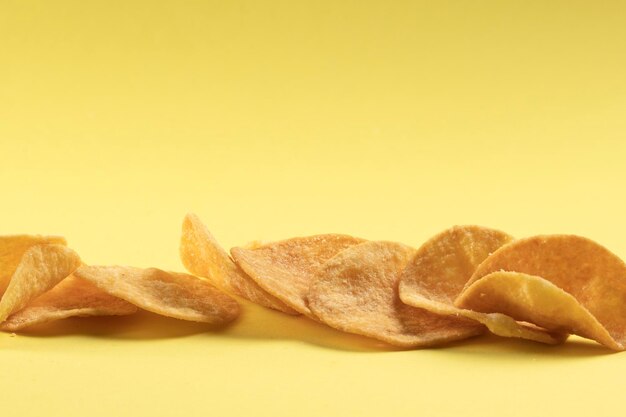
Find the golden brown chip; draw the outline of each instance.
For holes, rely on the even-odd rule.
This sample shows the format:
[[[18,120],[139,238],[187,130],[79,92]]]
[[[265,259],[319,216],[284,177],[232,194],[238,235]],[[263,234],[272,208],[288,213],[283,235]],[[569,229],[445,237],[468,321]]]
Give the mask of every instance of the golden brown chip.
[[[9,316],[5,322],[0,325],[0,329],[4,331],[18,331],[33,325],[71,317],[99,316],[112,315],[128,315],[137,311],[137,307],[125,301],[110,295],[89,282],[71,275],[49,291],[38,297],[21,310]]]
[[[69,275],[82,264],[80,258],[73,250],[57,244],[33,245],[24,253],[18,265],[0,302],[0,323],[4,321],[9,315],[27,306],[29,302],[52,288]]]
[[[600,322],[618,343],[624,344],[626,331],[626,265],[619,257],[600,245],[586,238],[572,235],[550,235],[548,236],[537,236],[516,241],[502,247],[492,254],[480,265],[466,285],[467,288],[481,278],[494,272],[503,271],[519,272],[544,278],[571,295]],[[457,305],[462,306],[466,301],[462,298],[458,300]]]
[[[162,315],[185,320],[220,324],[232,321],[239,315],[239,305],[235,300],[223,293],[207,282],[194,276],[182,273],[168,272],[153,268],[143,269],[131,267],[111,266],[82,266],[75,272],[75,276],[90,281],[101,289],[114,296],[127,301],[143,309]]]
[[[195,275],[206,278],[214,285],[224,291],[241,296],[257,304],[290,314],[298,314],[297,312],[278,299],[264,291],[258,284],[244,273],[231,259],[228,254],[219,244],[207,228],[195,214],[189,214],[184,218],[180,248],[180,256],[183,264],[188,271]]]
[[[399,298],[398,289],[400,274],[407,263],[415,253],[414,249],[398,243],[388,242],[366,242],[346,249],[322,265],[317,272],[308,295],[310,310],[323,322],[342,331],[364,335],[403,347],[429,346],[466,338],[484,332],[484,327],[471,320],[438,314],[404,304]]]
[[[403,302],[412,306],[422,308],[437,314],[461,316],[475,320],[485,325],[492,332],[498,335],[508,337],[518,337],[553,344],[565,340],[563,335],[551,335],[537,328],[518,323],[510,317],[498,313],[486,314],[455,307],[454,302],[477,267],[488,255],[514,239],[509,235],[500,231],[478,226],[458,226],[446,230],[430,239],[419,248],[416,254],[408,263],[401,276],[399,291],[400,297]]]
[[[337,234],[327,234],[305,237],[300,237],[267,244],[254,246],[249,249],[235,247],[231,249],[231,253],[236,263],[263,289],[297,311],[308,316],[313,316],[306,303],[306,297],[315,273],[323,263],[345,249],[365,241],[366,240],[350,236]]]
[[[65,238],[54,236],[26,235],[13,235],[11,236],[0,236],[0,296],[4,293],[7,287],[11,277],[15,271],[23,255],[30,247],[41,244],[55,244],[66,245]]]
[[[625,350],[626,333],[610,334],[604,326],[575,298],[549,281],[537,276],[516,272],[499,271],[487,275],[477,280],[464,291],[458,300],[459,304],[478,311],[503,313],[514,318],[534,323],[542,327],[565,333],[572,333],[595,340],[611,349]]]

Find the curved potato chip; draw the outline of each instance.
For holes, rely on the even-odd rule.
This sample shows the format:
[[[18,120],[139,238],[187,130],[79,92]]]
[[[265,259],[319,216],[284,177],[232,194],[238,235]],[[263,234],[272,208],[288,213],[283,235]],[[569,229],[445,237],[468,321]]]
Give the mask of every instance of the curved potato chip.
[[[437,314],[463,316],[484,324],[492,333],[506,337],[517,337],[552,344],[564,341],[564,336],[560,335],[553,336],[542,330],[518,323],[510,317],[500,313],[487,314],[456,307],[454,302],[477,267],[488,255],[503,245],[513,240],[512,236],[500,231],[478,226],[457,226],[446,230],[430,239],[420,247],[415,255],[408,263],[401,276],[399,288],[400,297],[403,302],[412,306],[422,308]]]
[[[516,319],[535,323],[540,326],[562,332],[571,333],[595,340],[611,349],[624,350],[624,344],[626,337],[624,333],[612,335],[606,329],[578,300],[549,281],[537,276],[516,272],[499,271],[487,275],[477,280],[464,291],[458,300],[459,304],[478,311],[503,313]],[[616,341],[613,336],[618,336]]]
[[[74,272],[76,277],[90,281],[102,290],[114,296],[127,301],[143,309],[158,314],[184,320],[220,324],[232,321],[239,315],[239,305],[235,300],[220,291],[208,282],[191,275],[180,273],[168,272],[153,268],[144,269],[131,267],[113,266],[83,266]]]
[[[402,244],[391,242],[366,242],[346,249],[322,265],[317,272],[310,289],[308,299],[311,310],[321,321],[337,329],[378,339],[397,346],[408,347],[429,346],[466,338],[484,332],[484,326],[467,319],[437,314],[401,303],[398,293],[398,285],[401,272],[406,264],[415,253],[414,249]]]
[[[618,343],[624,344],[626,332],[626,264],[618,257],[607,249],[592,240],[583,237],[571,235],[549,235],[531,237],[513,242],[500,248],[485,260],[477,269],[466,285],[466,289],[479,279],[491,273],[501,271],[519,272],[540,277],[549,281],[571,295],[597,319]]]
[[[53,236],[27,235],[14,235],[10,236],[0,236],[0,296],[4,293],[7,287],[11,277],[15,271],[23,255],[30,247],[41,244],[55,244],[66,245],[66,241],[63,237]]]
[[[366,240],[350,236],[337,234],[327,234],[294,238],[262,245],[253,246],[249,249],[236,247],[231,249],[232,256],[236,263],[263,289],[297,311],[306,315],[314,317],[306,304],[306,297],[313,278],[317,269],[326,261],[345,249],[365,241]]]
[[[0,329],[4,331],[18,331],[33,325],[71,317],[101,316],[110,315],[127,315],[137,312],[137,307],[125,301],[110,295],[89,282],[71,275],[49,291],[38,297],[21,310],[9,316],[5,322],[0,325]]]
[[[231,259],[228,254],[219,244],[207,228],[195,214],[187,214],[183,222],[180,246],[180,257],[185,268],[192,274],[206,278],[215,286],[227,292],[239,295],[257,304],[290,314],[298,314],[297,312],[278,299],[267,293],[253,280],[244,273]]]
[[[52,288],[69,275],[81,265],[80,257],[72,250],[64,246],[56,244],[34,245],[26,250],[19,263],[0,302],[0,323],[4,321],[9,315],[27,306],[30,301]]]

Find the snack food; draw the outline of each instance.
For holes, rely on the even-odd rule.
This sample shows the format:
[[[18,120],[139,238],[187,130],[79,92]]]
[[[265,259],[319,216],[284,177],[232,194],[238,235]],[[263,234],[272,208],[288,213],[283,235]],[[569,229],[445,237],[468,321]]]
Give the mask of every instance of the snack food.
[[[492,333],[506,337],[517,337],[552,344],[563,342],[565,336],[557,334],[553,335],[532,325],[519,323],[501,311],[488,314],[456,307],[454,302],[480,263],[493,252],[506,243],[513,241],[513,237],[501,231],[478,226],[456,226],[442,232],[425,242],[409,262],[402,273],[399,289],[400,298],[404,303],[442,315],[461,316],[474,320],[485,325]]]
[[[19,331],[27,327],[52,321],[72,317],[98,316],[113,315],[128,315],[137,311],[137,307],[125,301],[110,295],[89,282],[70,275],[50,290],[36,298],[24,308],[11,315],[0,325],[0,329],[4,331]]]
[[[193,214],[187,214],[183,222],[180,246],[180,258],[186,269],[193,274],[207,279],[214,285],[224,291],[241,296],[260,305],[290,314],[298,314],[295,310],[265,291],[253,280],[244,273],[230,258],[228,254],[219,244],[199,218]]]
[[[250,249],[237,247],[231,249],[231,253],[236,263],[263,289],[295,310],[310,317],[312,313],[306,303],[306,299],[309,288],[317,270],[326,261],[345,249],[365,241],[366,240],[346,235],[334,234],[325,234],[305,237],[299,237],[261,245],[254,245]]]
[[[566,331],[592,338],[614,349],[623,350],[626,344],[626,265],[621,259],[604,247],[586,238],[572,235],[546,235],[522,239],[503,246],[486,259],[477,269],[456,301],[457,306],[488,312],[496,310],[509,312],[511,316],[519,320],[531,319],[535,323],[550,330]],[[613,342],[599,336],[597,324],[590,326],[592,322],[580,307],[588,311],[609,334]],[[499,285],[509,288],[510,294],[495,288]],[[571,322],[573,312],[581,321]],[[516,272],[522,274],[507,274],[501,272]],[[487,299],[491,296],[496,297],[491,302]]]
[[[169,272],[154,268],[143,269],[131,267],[113,266],[83,266],[75,271],[74,276],[89,281],[105,292],[129,302],[143,309],[154,313],[179,319],[217,324],[227,323],[238,317],[240,309],[238,303],[233,299],[220,291],[208,282],[195,276],[181,273]]]
[[[66,241],[63,237],[55,236],[27,235],[12,235],[10,236],[0,236],[0,295],[4,293],[11,277],[15,271],[23,255],[30,247],[41,244],[53,244],[66,245]]]
[[[63,245],[55,244],[44,244],[32,246],[24,252],[19,263],[12,276],[0,303],[0,323],[4,321],[9,315],[27,306],[29,302],[52,288],[79,267],[81,263],[80,257],[72,250]]]
[[[317,272],[308,294],[309,308],[323,322],[338,329],[375,338],[397,346],[408,347],[420,347],[436,345],[477,335],[484,331],[484,327],[472,320],[437,314],[402,303],[398,295],[398,286],[401,273],[407,263],[415,255],[415,250],[403,244],[391,242],[367,242],[345,249],[322,265]]]

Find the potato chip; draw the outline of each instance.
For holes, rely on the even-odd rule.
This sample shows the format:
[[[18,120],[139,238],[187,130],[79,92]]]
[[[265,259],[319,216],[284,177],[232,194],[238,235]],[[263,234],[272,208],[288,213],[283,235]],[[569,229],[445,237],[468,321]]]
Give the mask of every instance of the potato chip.
[[[595,242],[583,237],[571,235],[549,235],[532,237],[510,243],[497,250],[480,265],[466,285],[466,289],[483,277],[492,273],[501,271],[518,272],[543,278],[572,296],[597,319],[617,343],[624,345],[626,341],[626,265],[619,257]],[[462,293],[456,304],[460,306],[470,303],[469,299]]]
[[[306,303],[306,297],[313,278],[317,269],[326,261],[345,249],[365,241],[366,240],[350,236],[337,234],[327,234],[305,237],[299,237],[267,244],[254,246],[249,249],[235,247],[230,250],[235,261],[259,286],[291,307],[295,310],[308,316],[313,316]]]
[[[0,329],[4,331],[18,331],[33,325],[71,317],[101,316],[114,315],[127,315],[137,312],[137,307],[125,301],[110,295],[89,282],[71,275],[49,291],[43,294],[28,304],[28,306],[9,316],[5,322],[0,325]]]
[[[520,320],[531,322],[543,327],[566,333],[573,333],[596,341],[612,349],[623,350],[626,339],[626,333],[622,332],[612,335],[606,329],[578,300],[549,281],[540,277],[517,272],[498,271],[487,275],[477,280],[464,291],[458,300],[459,304],[478,311],[503,313]]]
[[[207,228],[195,214],[189,214],[184,218],[180,248],[180,256],[183,264],[188,271],[195,275],[206,278],[214,285],[224,291],[241,296],[257,304],[290,314],[298,314],[295,310],[265,291],[253,280],[244,273],[231,259],[228,254],[219,244]]]
[[[75,276],[89,281],[109,294],[127,301],[143,309],[158,314],[184,320],[220,324],[232,321],[239,315],[239,305],[235,300],[220,291],[208,282],[194,276],[182,273],[168,272],[153,268],[143,269],[131,267],[113,266],[82,266],[75,272]]]
[[[65,238],[54,236],[26,235],[14,235],[12,236],[0,236],[0,296],[4,293],[13,274],[25,252],[31,247],[40,244],[55,244],[66,245]]]
[[[399,288],[400,297],[403,302],[412,306],[422,308],[437,314],[461,316],[475,320],[485,325],[494,334],[507,337],[518,337],[551,344],[562,342],[565,336],[559,335],[552,336],[544,331],[518,323],[510,317],[498,313],[486,314],[455,307],[454,302],[477,267],[489,254],[514,239],[502,231],[476,226],[458,226],[446,230],[430,239],[419,248],[415,256],[411,259],[402,273]]]
[[[0,302],[0,323],[4,321],[9,315],[27,306],[29,302],[47,291],[56,285],[81,265],[80,257],[72,250],[64,246],[56,244],[34,245],[25,251],[19,263]]]
[[[414,255],[416,251],[408,246],[392,242],[367,242],[347,248],[321,266],[313,280],[308,297],[310,309],[321,321],[337,329],[378,339],[394,345],[405,347],[424,347],[462,339],[482,333],[485,327],[472,320],[437,314],[401,303],[398,293],[398,286],[401,273],[407,263]]]

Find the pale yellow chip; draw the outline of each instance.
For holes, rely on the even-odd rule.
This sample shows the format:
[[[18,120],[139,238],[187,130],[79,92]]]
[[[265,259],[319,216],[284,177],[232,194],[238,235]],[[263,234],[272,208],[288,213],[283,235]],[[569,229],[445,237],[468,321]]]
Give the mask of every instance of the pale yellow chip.
[[[394,345],[405,347],[424,347],[462,339],[482,333],[485,327],[472,320],[437,314],[401,303],[398,293],[398,286],[401,273],[407,263],[415,254],[415,250],[402,244],[391,242],[367,242],[348,248],[336,255],[319,268],[311,286],[308,298],[310,309],[321,321],[337,329],[378,339]]]
[[[241,296],[257,304],[290,314],[298,314],[295,310],[265,291],[253,280],[242,271],[231,259],[228,254],[219,244],[207,228],[195,214],[188,214],[183,221],[182,234],[180,245],[180,257],[185,268],[192,274],[206,278],[213,284],[224,291]]]
[[[439,314],[467,317],[483,324],[494,334],[507,337],[517,337],[551,344],[560,343],[566,338],[562,335],[552,335],[535,327],[519,323],[510,317],[500,313],[486,314],[454,306],[454,302],[479,264],[493,252],[503,245],[514,240],[511,236],[501,231],[478,226],[456,226],[436,235],[421,246],[415,255],[408,263],[401,276],[399,290],[400,298],[404,303]]]
[[[306,299],[311,282],[320,266],[338,253],[347,248],[364,242],[366,240],[345,235],[335,234],[325,234],[306,237],[301,237],[260,245],[253,246],[249,249],[236,247],[231,249],[231,253],[236,263],[263,289],[297,311],[308,316],[313,316],[306,303]]]
[[[611,349],[620,350],[625,350],[626,336],[625,332],[610,334],[607,330],[578,300],[549,281],[540,277],[517,272],[498,271],[487,275],[477,280],[464,291],[458,300],[459,304],[478,311],[503,313],[516,319],[531,322],[543,327],[566,333],[571,333],[595,340]]]
[[[81,263],[80,257],[72,250],[62,245],[54,244],[34,245],[26,250],[22,257],[20,262],[12,276],[8,286],[0,302],[0,323],[4,321],[9,315],[27,306],[31,301],[52,288],[78,268]]]
[[[572,296],[587,310],[591,313],[608,332],[616,342],[623,346],[626,344],[626,265],[621,259],[604,247],[584,237],[569,235],[548,235],[522,239],[503,246],[486,259],[477,269],[466,285],[466,289],[483,277],[492,273],[502,271],[518,272],[543,278]],[[458,306],[469,305],[469,299],[462,294],[457,301]]]
[[[66,245],[66,241],[63,237],[53,236],[27,235],[13,235],[11,236],[0,236],[0,296],[5,292],[11,277],[15,271],[23,255],[30,247],[41,244],[55,244]]]
[[[153,268],[144,269],[131,267],[113,266],[82,266],[75,272],[75,276],[89,281],[107,293],[127,301],[145,310],[166,316],[185,320],[218,324],[227,323],[238,317],[240,309],[236,301],[216,288],[208,282],[195,276],[182,273],[168,272]]]
[[[24,308],[9,316],[5,322],[0,325],[1,330],[14,332],[33,325],[46,323],[51,321],[73,317],[127,315],[137,312],[137,307],[119,298],[110,295],[89,282],[71,275],[54,287],[31,302]]]

